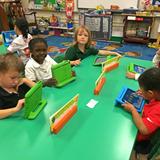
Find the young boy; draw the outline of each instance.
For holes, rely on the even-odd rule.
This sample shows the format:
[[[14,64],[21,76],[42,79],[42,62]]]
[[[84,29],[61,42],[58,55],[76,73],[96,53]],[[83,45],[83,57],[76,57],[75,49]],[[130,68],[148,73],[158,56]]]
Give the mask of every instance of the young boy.
[[[131,104],[127,102],[122,105],[124,108],[126,110],[132,114],[132,117],[135,124],[139,131],[138,133],[137,140],[134,147],[136,153],[147,154],[150,152],[152,145],[151,147],[150,140],[150,136],[155,133],[155,132],[160,126],[160,69],[158,68],[150,68],[142,73],[138,79],[139,84],[140,88],[141,94],[145,99],[149,101],[149,103],[147,104],[145,104],[143,112],[142,117],[140,116],[135,107]]]
[[[47,50],[48,46],[46,41],[42,38],[33,38],[29,43],[29,48],[31,53],[31,57],[29,61],[27,63],[25,67],[25,76],[29,79],[35,82],[39,81],[40,80],[44,82],[44,86],[52,86],[56,84],[56,81],[52,78],[51,67],[53,65],[57,63],[48,55]]]
[[[0,119],[5,118],[19,111],[23,107],[24,101],[24,97],[26,93],[35,83],[26,78],[21,78],[21,72],[23,72],[24,67],[23,63],[20,58],[12,54],[8,54],[10,53],[7,54],[3,56],[1,54],[0,59]]]

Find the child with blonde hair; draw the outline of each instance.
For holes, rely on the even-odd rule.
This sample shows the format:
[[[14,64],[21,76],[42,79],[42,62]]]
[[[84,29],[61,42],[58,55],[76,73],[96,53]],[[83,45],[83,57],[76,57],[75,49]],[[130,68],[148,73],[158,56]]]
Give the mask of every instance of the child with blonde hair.
[[[71,65],[79,65],[83,59],[91,55],[97,55],[95,54],[104,55],[115,55],[122,56],[116,52],[109,51],[103,50],[99,50],[93,47],[91,47],[91,33],[87,27],[83,25],[77,28],[75,32],[74,41],[75,41],[73,46],[69,47],[65,53],[65,59],[70,60]]]
[[[11,53],[7,53],[6,55],[1,55],[0,58],[0,119],[7,117],[19,111],[23,106],[24,102],[24,98],[25,94],[35,83],[26,78],[21,78],[21,73],[22,73],[24,69],[24,65],[21,59]]]

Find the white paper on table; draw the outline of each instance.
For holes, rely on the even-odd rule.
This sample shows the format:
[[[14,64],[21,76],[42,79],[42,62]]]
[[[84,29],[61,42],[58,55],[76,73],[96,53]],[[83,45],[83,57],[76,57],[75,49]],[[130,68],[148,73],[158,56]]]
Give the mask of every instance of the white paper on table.
[[[95,106],[95,105],[99,102],[93,99],[92,99],[87,103],[86,107],[87,106],[90,108],[94,108]]]

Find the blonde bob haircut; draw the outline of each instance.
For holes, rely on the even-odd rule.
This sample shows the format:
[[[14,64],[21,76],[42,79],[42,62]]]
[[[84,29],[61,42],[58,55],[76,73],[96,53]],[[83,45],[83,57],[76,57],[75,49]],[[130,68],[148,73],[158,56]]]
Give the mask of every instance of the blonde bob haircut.
[[[90,47],[91,43],[91,33],[89,29],[84,25],[82,25],[78,27],[75,32],[74,39],[75,43],[74,41],[74,45],[77,45],[78,44],[77,37],[79,32],[81,32],[86,31],[88,34],[88,42],[87,42],[85,47]]]

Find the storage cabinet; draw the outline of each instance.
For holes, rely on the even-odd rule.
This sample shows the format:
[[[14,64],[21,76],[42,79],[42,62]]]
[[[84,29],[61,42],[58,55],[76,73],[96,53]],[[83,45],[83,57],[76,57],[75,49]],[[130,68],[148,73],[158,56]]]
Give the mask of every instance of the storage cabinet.
[[[90,29],[91,33],[92,39],[102,39],[109,40],[111,36],[111,30],[112,20],[112,16],[110,15],[96,15],[88,14],[84,14],[84,24]]]
[[[148,17],[132,16],[126,16],[124,27],[124,32],[123,37],[124,35],[124,41],[129,42],[148,43],[149,42],[150,34],[152,23],[152,17]]]

